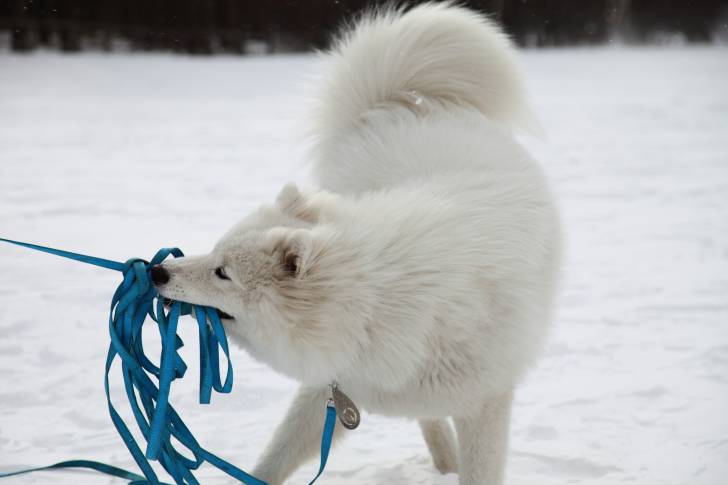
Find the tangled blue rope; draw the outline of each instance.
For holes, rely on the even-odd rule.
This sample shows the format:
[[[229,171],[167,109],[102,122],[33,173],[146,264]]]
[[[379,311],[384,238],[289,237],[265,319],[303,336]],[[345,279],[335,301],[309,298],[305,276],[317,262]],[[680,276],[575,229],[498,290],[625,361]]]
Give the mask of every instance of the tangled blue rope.
[[[150,269],[170,256],[180,257],[184,254],[177,248],[160,249],[149,262],[139,259],[131,259],[124,263],[1,238],[2,241],[121,272],[124,279],[113,294],[109,314],[109,329],[111,340],[106,358],[104,383],[109,412],[113,423],[144,476],[101,463],[84,460],[74,460],[45,467],[4,474],[0,474],[0,478],[38,470],[57,468],[86,467],[131,480],[130,485],[162,485],[149,461],[158,461],[177,484],[199,485],[192,472],[206,462],[247,485],[266,485],[265,483],[206,450],[199,444],[168,400],[172,381],[184,377],[187,367],[178,352],[183,343],[177,332],[178,318],[183,315],[193,314],[198,324],[200,357],[200,378],[199,399],[202,404],[210,403],[213,388],[218,393],[230,393],[233,383],[233,373],[225,331],[214,308],[173,301],[168,312],[150,279]],[[120,360],[125,390],[137,426],[147,444],[144,453],[111,401],[109,382],[109,372],[117,356]],[[144,353],[142,327],[148,316],[156,322],[160,334],[162,347],[160,365],[156,366]],[[336,412],[330,403],[327,407],[321,447],[321,460],[318,474],[310,483],[314,483],[324,470],[333,435]],[[220,349],[228,362],[223,383],[220,370]],[[183,455],[172,442],[172,437],[190,452],[193,458]]]

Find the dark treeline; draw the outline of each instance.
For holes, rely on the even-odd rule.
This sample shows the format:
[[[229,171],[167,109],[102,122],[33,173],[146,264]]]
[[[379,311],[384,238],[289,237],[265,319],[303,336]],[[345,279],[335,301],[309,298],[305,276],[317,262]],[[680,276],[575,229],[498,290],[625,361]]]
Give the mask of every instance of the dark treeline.
[[[388,3],[368,0],[19,0],[0,0],[0,40],[14,50],[25,51],[44,46],[74,52],[86,48],[107,49],[126,48],[134,50],[167,50],[198,54],[223,52],[243,54],[253,48],[270,52],[304,50],[324,47],[342,21],[373,5]],[[676,34],[689,41],[705,42],[728,30],[728,0],[474,0],[461,2],[498,18],[512,37],[521,45],[540,46],[602,43],[615,38],[630,42],[648,42]]]

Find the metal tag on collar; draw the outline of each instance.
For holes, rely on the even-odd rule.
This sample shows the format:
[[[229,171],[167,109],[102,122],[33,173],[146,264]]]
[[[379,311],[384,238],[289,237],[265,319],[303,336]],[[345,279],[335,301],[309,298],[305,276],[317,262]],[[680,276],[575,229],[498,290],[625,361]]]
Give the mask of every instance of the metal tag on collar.
[[[358,427],[360,420],[360,414],[358,409],[351,399],[338,388],[338,385],[335,381],[331,386],[334,405],[338,417],[342,425],[346,428],[352,430]]]

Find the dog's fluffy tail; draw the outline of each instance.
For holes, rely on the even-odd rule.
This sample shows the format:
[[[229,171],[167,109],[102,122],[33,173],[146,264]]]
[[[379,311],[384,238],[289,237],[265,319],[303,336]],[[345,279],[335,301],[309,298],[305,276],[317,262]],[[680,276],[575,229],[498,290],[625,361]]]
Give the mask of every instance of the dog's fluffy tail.
[[[336,138],[361,121],[368,111],[395,105],[409,107],[417,113],[427,112],[428,107],[446,104],[452,104],[478,110],[493,121],[515,128],[530,130],[535,129],[527,107],[522,77],[514,55],[514,48],[505,34],[490,20],[472,11],[445,3],[428,3],[408,10],[390,9],[367,14],[339,38],[331,54],[331,65],[318,98],[317,124],[314,135],[320,138]]]

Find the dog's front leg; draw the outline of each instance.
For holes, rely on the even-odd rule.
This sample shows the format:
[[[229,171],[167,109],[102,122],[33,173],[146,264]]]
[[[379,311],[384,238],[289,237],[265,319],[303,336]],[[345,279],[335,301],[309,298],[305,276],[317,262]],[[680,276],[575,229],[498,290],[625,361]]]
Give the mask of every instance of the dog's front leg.
[[[468,416],[456,417],[454,419],[459,445],[459,485],[502,485],[508,447],[509,429],[513,392],[510,391],[498,397],[477,405]]]
[[[299,390],[290,407],[285,418],[279,425],[272,439],[264,451],[253,472],[254,476],[265,481],[270,485],[280,485],[302,464],[316,455],[320,450],[321,439],[326,412],[327,399],[331,396],[328,387],[322,388],[302,387]],[[336,425],[333,442],[342,434],[341,427]]]

